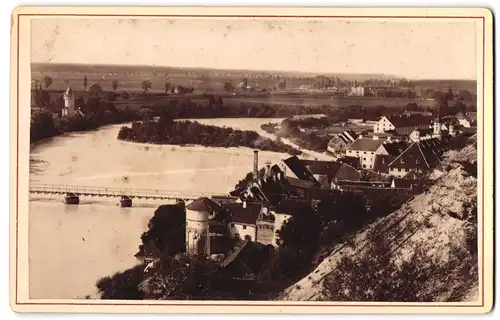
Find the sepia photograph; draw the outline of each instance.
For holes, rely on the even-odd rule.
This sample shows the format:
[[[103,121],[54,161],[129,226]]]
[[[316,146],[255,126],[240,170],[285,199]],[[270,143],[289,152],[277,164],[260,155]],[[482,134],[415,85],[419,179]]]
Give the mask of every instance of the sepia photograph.
[[[492,139],[492,15],[487,9],[424,11],[377,9],[280,10],[192,9],[121,9],[49,8],[20,8],[16,15],[12,63],[19,73],[14,75],[12,119],[14,169],[12,266],[13,304],[39,307],[118,306],[164,306],[173,303],[189,312],[190,305],[242,308],[299,308],[399,306],[427,307],[469,307],[471,312],[492,309],[493,256]]]

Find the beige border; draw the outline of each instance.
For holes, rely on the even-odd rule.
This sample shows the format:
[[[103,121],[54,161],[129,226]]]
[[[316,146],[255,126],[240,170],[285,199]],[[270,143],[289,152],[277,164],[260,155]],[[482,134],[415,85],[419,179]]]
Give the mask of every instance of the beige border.
[[[114,313],[320,313],[486,313],[493,307],[493,174],[483,174],[493,172],[493,51],[492,14],[489,10],[481,8],[418,9],[376,8],[235,8],[223,7],[219,8],[101,7],[21,7],[13,10],[11,29],[11,105],[10,122],[11,126],[10,163],[11,174],[10,181],[10,304],[13,310],[19,312],[91,312]],[[67,15],[66,18],[86,18],[78,15],[92,15],[92,19],[101,18],[95,15],[126,15],[147,19],[146,15],[211,15],[266,16],[257,18],[261,19],[273,16],[300,16],[304,19],[326,19],[330,16],[349,20],[356,16],[358,20],[384,19],[389,21],[395,17],[411,19],[450,19],[476,21],[478,25],[478,97],[479,125],[484,131],[479,130],[478,146],[480,163],[479,170],[479,198],[484,197],[477,209],[485,214],[479,220],[479,239],[483,239],[479,249],[480,254],[480,293],[478,302],[456,304],[378,303],[272,302],[217,302],[219,306],[209,305],[216,302],[174,301],[103,301],[81,300],[30,300],[28,295],[27,244],[27,196],[29,142],[26,138],[29,134],[29,96],[30,80],[29,63],[30,15],[45,15]]]

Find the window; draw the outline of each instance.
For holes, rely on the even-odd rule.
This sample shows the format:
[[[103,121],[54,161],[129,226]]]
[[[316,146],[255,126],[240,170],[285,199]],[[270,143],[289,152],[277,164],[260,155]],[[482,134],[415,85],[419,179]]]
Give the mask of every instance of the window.
[[[366,165],[364,164],[361,166],[364,168],[366,168]]]
[[[362,157],[364,158],[362,159],[366,161],[366,157]]]
[[[250,241],[252,241],[252,237],[249,235],[245,235],[244,239]]]
[[[243,230],[246,230],[246,225],[243,225]]]
[[[235,233],[234,236],[235,239],[240,239],[240,235],[237,233]]]
[[[231,223],[231,228],[234,228],[235,224],[234,226],[234,223]]]

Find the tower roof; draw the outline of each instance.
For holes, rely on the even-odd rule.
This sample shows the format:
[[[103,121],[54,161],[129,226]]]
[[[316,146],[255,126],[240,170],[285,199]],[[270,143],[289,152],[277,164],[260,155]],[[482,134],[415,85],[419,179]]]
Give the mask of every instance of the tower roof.
[[[69,85],[65,92],[65,94],[73,94],[73,91],[71,87]]]

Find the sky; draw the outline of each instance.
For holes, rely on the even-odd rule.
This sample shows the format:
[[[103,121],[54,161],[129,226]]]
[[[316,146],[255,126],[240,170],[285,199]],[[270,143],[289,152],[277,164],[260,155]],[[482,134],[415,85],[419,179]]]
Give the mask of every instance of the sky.
[[[31,21],[31,62],[102,64],[146,65],[232,69],[291,71],[321,73],[381,73],[415,79],[476,79],[477,57],[477,37],[476,24],[472,22],[429,20],[403,20],[383,22],[371,21],[275,19],[229,18],[212,19],[194,18],[170,19],[100,19],[36,18]]]

